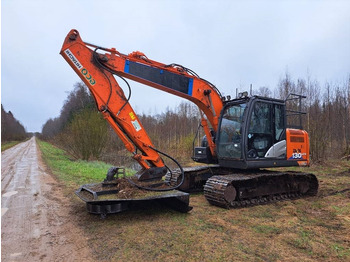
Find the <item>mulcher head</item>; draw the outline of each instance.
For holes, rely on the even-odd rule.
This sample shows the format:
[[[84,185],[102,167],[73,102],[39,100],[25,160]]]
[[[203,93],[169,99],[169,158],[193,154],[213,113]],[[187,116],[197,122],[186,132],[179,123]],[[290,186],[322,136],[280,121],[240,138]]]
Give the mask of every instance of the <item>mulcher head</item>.
[[[118,213],[119,212],[130,209],[143,209],[161,205],[169,207],[180,212],[188,212],[193,208],[189,206],[189,194],[180,191],[174,190],[167,184],[161,181],[156,183],[152,182],[140,181],[138,176],[128,179],[125,175],[125,169],[121,167],[111,167],[108,171],[106,178],[102,183],[84,185],[75,192],[77,196],[85,202],[87,207],[88,212],[95,214],[100,214],[103,218],[108,214]]]
[[[181,191],[174,190],[162,192],[145,191],[137,188],[133,188],[133,192],[131,195],[129,188],[121,189],[120,185],[128,181],[124,179],[118,179],[120,180],[116,183],[111,182],[107,183],[90,184],[84,185],[77,190],[75,194],[86,203],[87,211],[94,214],[100,214],[102,218],[108,214],[112,214],[131,209],[141,209],[150,208],[156,206],[162,206],[169,207],[177,211],[185,213],[190,211],[193,208],[189,206],[189,194]]]
[[[130,209],[136,209],[140,208],[142,209],[160,205],[169,207],[177,211],[185,213],[190,211],[193,208],[189,206],[189,194],[187,193],[175,190],[163,192],[151,192],[148,194],[136,196],[132,198],[118,198],[117,194],[121,192],[112,188],[103,188],[101,183],[97,184],[88,184],[81,187],[75,192],[77,196],[85,202],[87,207],[87,211],[94,214],[100,214],[103,218],[108,214],[118,213],[119,212]],[[96,190],[96,188],[101,188],[101,190]]]

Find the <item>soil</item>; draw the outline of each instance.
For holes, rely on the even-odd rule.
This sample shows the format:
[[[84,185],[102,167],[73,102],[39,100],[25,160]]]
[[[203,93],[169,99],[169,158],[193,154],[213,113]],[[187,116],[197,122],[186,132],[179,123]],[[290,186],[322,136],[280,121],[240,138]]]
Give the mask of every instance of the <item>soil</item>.
[[[137,184],[137,185],[149,188],[151,187],[157,189],[157,190],[162,189],[166,189],[170,187],[164,183],[158,182],[142,182],[132,179],[132,183],[126,178],[120,178],[108,183],[109,184],[103,183],[89,185],[85,185],[85,188],[89,189],[97,193],[103,191],[109,191],[112,193],[100,195],[97,200],[101,200],[112,199],[114,200],[119,199],[138,199],[147,198],[164,194],[168,194],[170,191],[161,192],[153,191],[141,189],[131,183]],[[78,194],[87,200],[94,200],[93,196],[89,191],[83,190]]]
[[[102,183],[94,185],[87,187],[93,191],[97,192],[104,191],[116,191],[113,195],[114,198],[121,199],[126,199],[134,197],[136,193],[145,193],[148,191],[141,190],[137,188],[130,183],[129,183],[127,179],[126,179],[120,178],[122,179],[117,179],[115,180],[111,183],[107,185],[103,185]]]
[[[61,185],[50,175],[42,161],[36,144],[35,137],[3,152],[1,158],[1,231],[2,244],[1,253],[2,261],[93,261],[91,253],[86,239],[79,225],[79,217],[72,215],[72,197],[66,195]]]

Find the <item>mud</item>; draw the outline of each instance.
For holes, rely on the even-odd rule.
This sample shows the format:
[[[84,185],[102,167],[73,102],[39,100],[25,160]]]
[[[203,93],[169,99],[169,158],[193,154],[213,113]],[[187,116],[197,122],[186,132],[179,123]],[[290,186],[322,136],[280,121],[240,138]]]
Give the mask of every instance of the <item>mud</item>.
[[[3,152],[1,158],[1,222],[2,240],[1,257],[2,261],[93,261],[88,245],[88,241],[79,227],[77,219],[71,217],[72,204],[60,185],[50,173],[46,171],[45,165],[43,163],[34,138],[28,141],[20,144]]]

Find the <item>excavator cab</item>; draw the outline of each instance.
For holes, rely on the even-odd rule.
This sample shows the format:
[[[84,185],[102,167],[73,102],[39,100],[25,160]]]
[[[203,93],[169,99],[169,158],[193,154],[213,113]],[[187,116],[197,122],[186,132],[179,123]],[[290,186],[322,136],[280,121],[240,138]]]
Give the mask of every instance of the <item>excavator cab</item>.
[[[215,139],[217,158],[213,157],[208,149],[204,147],[196,148],[194,161],[214,164],[218,164],[223,167],[242,169],[254,169],[266,167],[276,167],[287,166],[308,165],[308,137],[305,131],[298,129],[287,129],[286,104],[284,100],[255,96],[226,101],[222,110],[220,117],[218,129]],[[296,135],[291,140],[291,133]],[[289,150],[289,157],[287,153],[287,146]],[[287,135],[289,139],[287,144]]]

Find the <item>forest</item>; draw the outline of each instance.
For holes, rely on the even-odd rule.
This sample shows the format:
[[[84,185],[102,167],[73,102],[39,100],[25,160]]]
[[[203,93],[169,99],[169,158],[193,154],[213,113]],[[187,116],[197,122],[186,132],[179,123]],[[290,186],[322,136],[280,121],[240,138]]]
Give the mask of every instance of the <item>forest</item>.
[[[19,141],[24,140],[27,136],[26,130],[25,129],[21,123],[15,118],[11,111],[7,112],[5,110],[1,104],[1,141],[2,143],[12,141]]]
[[[285,99],[290,93],[301,94],[306,96],[301,105],[295,99],[286,103],[289,110],[298,110],[300,105],[302,111],[306,113],[302,118],[303,127],[310,135],[310,145],[311,161],[316,162],[323,161],[330,158],[339,159],[350,154],[350,75],[344,83],[320,83],[311,77],[294,79],[286,72],[273,90],[268,87],[260,87],[251,91],[252,95],[264,96]],[[75,159],[94,160],[100,160],[117,165],[128,165],[131,160],[131,154],[126,151],[121,141],[96,109],[94,100],[83,83],[76,83],[65,101],[58,118],[50,119],[43,125],[41,137],[68,151]],[[200,114],[198,108],[193,104],[184,100],[175,108],[168,108],[162,113],[151,115],[137,112],[141,122],[148,133],[155,147],[177,159],[182,163],[190,162],[194,140],[200,121]],[[291,126],[297,124],[299,120],[295,117],[290,117],[287,124]],[[203,134],[202,130],[197,137],[195,142],[199,144]]]

